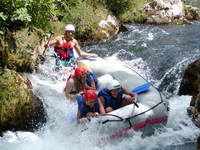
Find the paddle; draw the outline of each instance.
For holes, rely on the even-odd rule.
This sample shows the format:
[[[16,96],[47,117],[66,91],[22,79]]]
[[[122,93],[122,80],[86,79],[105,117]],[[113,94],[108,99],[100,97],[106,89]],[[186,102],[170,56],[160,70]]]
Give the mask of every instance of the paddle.
[[[145,92],[148,90],[149,90],[149,89],[151,85],[151,83],[149,82],[146,83],[133,89],[132,92],[138,94]],[[139,105],[135,102],[133,100],[133,104],[137,107],[139,107]]]
[[[71,123],[75,121],[76,121],[77,117],[75,114],[72,114],[69,118],[68,122],[69,121]]]
[[[38,55],[38,62],[39,64],[43,64],[44,63],[46,59],[46,55],[45,54],[47,50],[47,49],[50,47],[46,46],[42,54],[40,55]],[[52,35],[55,33],[51,32],[47,43],[46,45],[48,45],[50,41],[52,36]]]
[[[139,108],[139,105],[135,102],[133,100],[133,103],[135,106]]]
[[[151,85],[151,84],[152,83],[148,82],[144,84],[135,88],[132,90],[130,90],[134,93],[138,94],[148,91]]]
[[[151,84],[152,83],[148,82],[135,88],[131,90],[133,93],[140,94],[144,92],[148,91],[151,85]],[[76,115],[74,114],[72,114],[69,119],[69,122],[74,122],[76,119]],[[135,102],[133,102],[136,107],[139,107],[139,105]]]

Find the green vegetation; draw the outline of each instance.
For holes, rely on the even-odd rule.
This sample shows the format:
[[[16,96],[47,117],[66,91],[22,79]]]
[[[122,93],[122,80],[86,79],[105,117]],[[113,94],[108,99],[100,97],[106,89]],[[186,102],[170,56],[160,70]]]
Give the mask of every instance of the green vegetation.
[[[100,4],[96,4],[95,7],[92,2],[86,0],[86,1],[77,0],[75,4],[75,2],[71,3],[67,2],[62,4],[63,8],[64,15],[62,17],[62,21],[66,23],[71,23],[76,25],[77,35],[76,33],[77,38],[85,40],[93,38],[92,37],[92,33],[97,30],[98,24],[100,21],[101,20],[106,18],[108,14],[108,10],[107,10],[102,6]]]
[[[28,71],[29,61],[30,54],[34,47],[39,44],[39,41],[44,37],[45,33],[52,31],[56,33],[55,36],[58,35],[63,34],[63,29],[66,24],[71,23],[76,25],[77,34],[76,35],[77,39],[85,40],[92,39],[93,34],[97,31],[99,21],[106,18],[109,12],[111,12],[118,18],[123,22],[127,23],[138,22],[140,23],[145,21],[145,16],[140,9],[143,4],[146,0],[79,0],[11,0],[1,0],[0,5],[0,67],[6,68],[13,69],[17,71]]]
[[[32,32],[30,33],[26,28],[15,33],[11,32],[7,32],[7,36],[5,37],[2,36],[0,42],[0,48],[1,46],[0,53],[1,60],[0,63],[0,67],[5,68],[6,68],[17,71],[18,72],[29,71],[30,62],[29,62],[31,54],[30,56],[30,54],[36,45],[38,45],[40,41],[40,38],[39,38],[37,33],[36,32]]]
[[[49,22],[51,18],[55,17],[56,13],[55,5],[53,5],[54,1],[55,0],[7,0],[4,0],[0,1],[0,30],[1,34],[6,34],[5,30],[6,31],[14,31],[19,30],[22,28],[30,28],[35,27],[43,29],[47,29],[49,26]]]
[[[133,0],[135,1],[131,1],[131,3],[129,9],[120,14],[119,17],[120,20],[126,23],[134,23],[132,22],[139,23],[144,23],[146,21],[147,17],[144,13],[141,8],[146,1],[147,3],[147,0]]]
[[[31,112],[31,109],[29,108],[28,107],[31,99],[30,94],[28,91],[24,90],[24,85],[20,85],[24,82],[21,82],[19,78],[17,79],[16,80],[17,77],[15,73],[11,71],[7,70],[2,70],[4,69],[0,68],[0,111],[0,123],[3,123],[9,121],[15,123],[15,121],[18,122],[16,121],[18,120],[13,120],[14,117],[16,119],[21,117],[23,115],[29,111]]]
[[[15,31],[20,30],[23,28],[28,28],[31,32],[34,27],[47,31],[52,30],[52,21],[60,21],[64,23],[72,23],[77,25],[78,35],[76,35],[80,38],[86,39],[91,37],[91,32],[96,30],[97,25],[98,21],[106,17],[109,11],[113,12],[116,16],[121,18],[123,22],[132,22],[137,21],[142,22],[140,21],[144,20],[144,15],[139,11],[141,7],[145,0],[133,0],[135,1],[129,0],[67,0],[69,1],[61,0],[13,0],[4,0],[0,2],[0,34],[6,35],[8,31]]]

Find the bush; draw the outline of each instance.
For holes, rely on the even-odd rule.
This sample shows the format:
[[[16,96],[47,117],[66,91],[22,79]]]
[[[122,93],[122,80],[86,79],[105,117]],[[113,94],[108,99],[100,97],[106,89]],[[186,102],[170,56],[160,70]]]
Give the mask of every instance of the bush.
[[[37,46],[40,42],[40,39],[37,34],[36,32],[29,33],[27,29],[25,30],[26,29],[19,31],[14,34],[11,32],[7,32],[7,36],[5,37],[0,37],[0,67],[6,68],[22,72],[27,71],[29,71],[30,64],[31,62],[29,61],[31,56],[30,54],[35,47],[36,44]]]
[[[130,6],[126,11],[122,11],[118,16],[118,17],[122,22],[127,23],[144,23],[146,21],[147,17],[144,12],[143,12],[141,8],[145,2],[149,1],[147,0],[133,0],[135,1],[131,1],[130,4],[129,2]]]
[[[122,14],[126,11],[129,10],[132,4],[132,1],[134,0],[106,0],[106,4],[110,11],[111,10],[115,15],[119,16],[118,15]]]
[[[78,39],[84,39],[82,40],[90,39],[92,36],[92,32],[97,30],[98,25],[99,21],[106,18],[109,12],[100,5],[94,7],[94,3],[93,3],[89,1],[85,1],[77,0],[76,3],[77,4],[69,5],[71,4],[67,2],[63,2],[62,5],[63,20],[62,21],[66,23],[66,24],[71,23],[76,25],[77,34],[76,35]]]
[[[3,34],[7,31],[13,31],[18,30],[24,27],[32,28],[33,26],[39,28],[46,30],[50,27],[49,23],[49,19],[54,17],[56,13],[56,9],[54,4],[54,0],[7,0],[4,0],[0,1],[0,11],[1,9],[0,16],[0,33]]]

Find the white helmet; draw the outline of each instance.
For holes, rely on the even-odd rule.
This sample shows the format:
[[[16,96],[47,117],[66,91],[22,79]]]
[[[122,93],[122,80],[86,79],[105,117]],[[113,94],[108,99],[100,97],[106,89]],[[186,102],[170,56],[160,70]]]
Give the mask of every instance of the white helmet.
[[[112,80],[108,83],[107,88],[109,90],[117,89],[121,88],[121,87],[120,83],[116,80]]]
[[[71,24],[69,24],[65,26],[64,30],[67,31],[74,31],[75,33],[75,26]]]

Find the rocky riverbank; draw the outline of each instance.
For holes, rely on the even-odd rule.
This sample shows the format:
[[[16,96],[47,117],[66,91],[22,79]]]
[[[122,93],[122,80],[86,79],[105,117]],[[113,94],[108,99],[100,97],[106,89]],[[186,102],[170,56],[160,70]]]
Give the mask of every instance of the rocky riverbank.
[[[179,95],[190,95],[192,96],[190,104],[190,106],[188,106],[187,111],[188,115],[192,118],[191,119],[196,126],[200,128],[200,59],[197,60],[189,65],[186,70],[180,86],[179,91]],[[196,149],[200,149],[200,136],[197,140],[197,144],[198,148]]]

